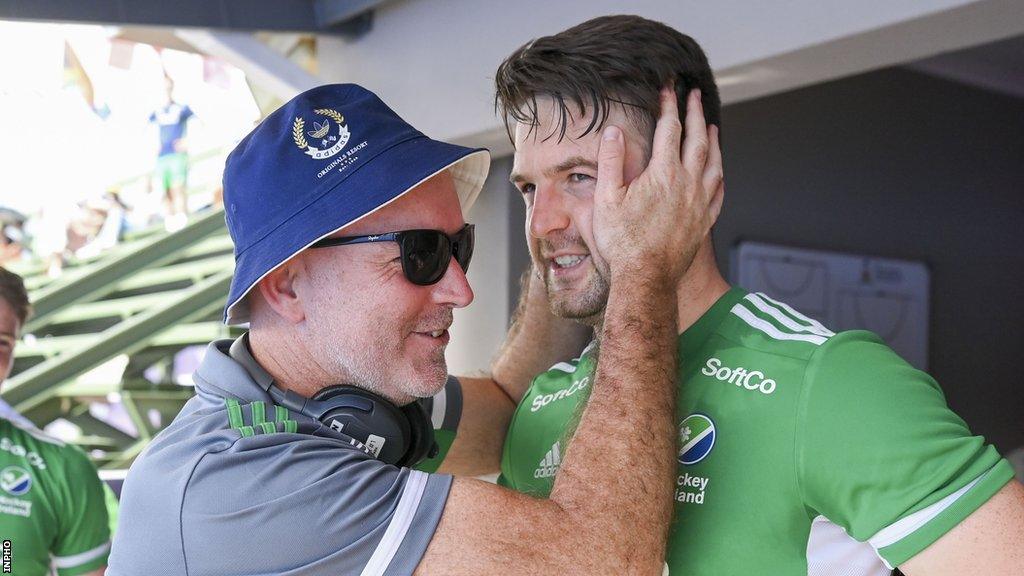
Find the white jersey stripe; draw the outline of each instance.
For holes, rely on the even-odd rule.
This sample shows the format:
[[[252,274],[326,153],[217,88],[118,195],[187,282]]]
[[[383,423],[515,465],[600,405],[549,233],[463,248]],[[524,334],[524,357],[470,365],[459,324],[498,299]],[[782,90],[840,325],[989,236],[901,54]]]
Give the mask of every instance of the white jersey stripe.
[[[835,334],[818,321],[803,314],[794,309],[787,304],[783,302],[775,300],[763,293],[758,292],[757,295],[766,301],[779,307],[786,311],[797,320],[801,321],[818,330],[828,332],[830,336]]]
[[[903,518],[884,528],[868,539],[869,544],[877,550],[891,545],[901,540],[926,524],[952,505],[965,494],[992,470],[990,470],[963,487],[935,503]]]
[[[110,540],[91,550],[70,556],[57,557],[53,557],[53,565],[57,568],[73,568],[94,560],[100,557],[110,549],[111,545]]]
[[[770,315],[786,327],[797,332],[809,332],[820,336],[831,337],[834,333],[826,329],[802,325],[797,322],[777,309],[767,304],[761,297],[761,295],[752,293],[747,295],[744,299],[750,302],[758,309]]]
[[[552,366],[550,370],[557,370],[568,373],[575,373],[576,367],[571,364],[564,362],[559,362]]]
[[[403,491],[391,520],[382,538],[359,576],[382,576],[397,552],[405,537],[410,527],[426,487],[429,474],[415,470],[410,470]]]
[[[814,335],[784,333],[770,323],[757,317],[741,304],[735,304],[731,310],[732,313],[740,318],[750,326],[764,333],[770,337],[777,340],[783,340],[802,341],[820,345],[826,341],[825,337]]]
[[[443,387],[433,398],[431,414],[431,419],[433,427],[436,430],[442,429],[446,410],[446,387]]]
[[[797,340],[814,344],[820,345],[824,343],[826,337],[809,334],[788,334],[780,330],[770,323],[760,319],[747,309],[741,304],[735,304],[730,312],[738,317],[744,322],[772,337],[777,340]]]

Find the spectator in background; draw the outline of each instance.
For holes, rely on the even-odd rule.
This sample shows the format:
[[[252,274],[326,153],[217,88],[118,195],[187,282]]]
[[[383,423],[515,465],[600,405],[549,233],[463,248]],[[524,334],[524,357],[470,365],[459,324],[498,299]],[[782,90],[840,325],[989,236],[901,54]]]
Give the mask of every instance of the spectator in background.
[[[117,245],[127,227],[127,213],[131,210],[120,198],[117,190],[108,190],[102,197],[89,200],[80,204],[80,209],[68,232],[69,239],[76,239],[72,249],[77,258],[92,258]]]
[[[16,261],[22,259],[24,252],[24,233],[20,226],[15,224],[5,224],[0,231],[0,264],[12,261]]]
[[[27,576],[46,576],[53,565],[58,576],[103,576],[110,548],[110,526],[103,485],[94,466],[80,449],[49,436],[22,420],[0,414],[0,535],[10,542],[12,573]],[[21,277],[0,267],[0,382],[6,379],[11,370],[18,333],[30,314],[31,306]]]
[[[165,104],[151,114],[149,121],[158,126],[160,146],[153,180],[163,196],[165,208],[165,226],[168,231],[175,231],[185,227],[188,212],[186,190],[187,185],[188,159],[186,141],[187,121],[194,115],[189,106],[177,103],[173,97],[174,83],[169,77],[165,77]]]

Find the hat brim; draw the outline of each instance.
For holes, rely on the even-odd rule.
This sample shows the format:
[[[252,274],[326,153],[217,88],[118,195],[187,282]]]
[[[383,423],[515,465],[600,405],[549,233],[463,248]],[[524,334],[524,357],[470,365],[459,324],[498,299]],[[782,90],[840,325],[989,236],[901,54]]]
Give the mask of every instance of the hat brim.
[[[464,216],[482,191],[490,166],[490,155],[486,149],[471,149],[421,137],[397,144],[364,164],[343,179],[332,189],[299,211],[236,257],[235,270],[224,315],[224,322],[229,325],[247,323],[251,317],[247,295],[262,278],[314,243],[376,212],[442,171],[451,171]],[[354,202],[362,207],[353,212]],[[339,214],[351,214],[339,221]],[[395,165],[403,167],[400,171],[394,170]]]

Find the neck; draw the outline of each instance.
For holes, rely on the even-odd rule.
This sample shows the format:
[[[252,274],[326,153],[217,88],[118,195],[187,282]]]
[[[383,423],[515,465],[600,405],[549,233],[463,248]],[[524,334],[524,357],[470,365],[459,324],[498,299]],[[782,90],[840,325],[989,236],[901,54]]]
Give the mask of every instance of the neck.
[[[709,236],[696,255],[693,263],[680,281],[677,288],[677,310],[678,314],[677,329],[680,335],[700,318],[731,288],[719,271]]]
[[[700,319],[730,287],[719,271],[709,236],[699,249],[690,267],[679,282],[676,289],[677,299],[677,333],[681,334]],[[600,339],[602,331],[603,309],[600,316],[578,321],[594,327],[595,338]]]
[[[250,350],[257,363],[270,374],[278,388],[289,390],[308,398],[316,394],[320,390],[337,382],[332,382],[328,374],[311,356],[298,338],[286,337],[272,329],[262,329],[254,325],[249,331],[249,340]]]

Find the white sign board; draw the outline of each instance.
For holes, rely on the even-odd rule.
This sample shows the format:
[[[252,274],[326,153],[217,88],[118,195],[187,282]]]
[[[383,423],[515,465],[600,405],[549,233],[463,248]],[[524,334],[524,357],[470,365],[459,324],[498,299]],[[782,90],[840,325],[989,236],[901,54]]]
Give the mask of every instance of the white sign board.
[[[863,329],[873,331],[912,365],[923,370],[927,369],[930,276],[926,264],[919,262],[796,248],[753,242],[741,242],[734,248],[732,262],[732,278],[734,283],[752,292],[762,292],[793,307],[804,314],[820,321],[832,331]]]

